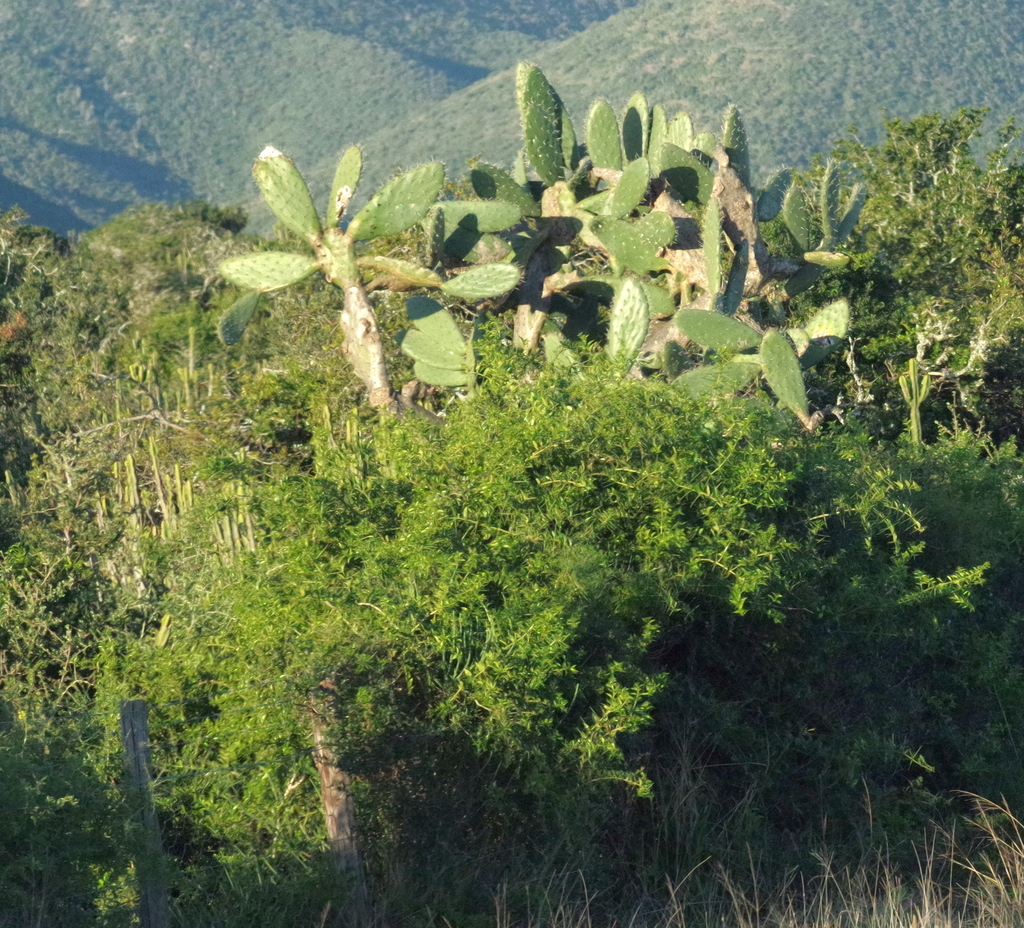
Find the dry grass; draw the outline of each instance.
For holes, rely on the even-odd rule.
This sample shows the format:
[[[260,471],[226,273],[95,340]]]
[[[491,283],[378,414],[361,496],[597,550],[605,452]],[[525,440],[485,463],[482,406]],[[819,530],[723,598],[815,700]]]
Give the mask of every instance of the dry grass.
[[[722,873],[716,891],[709,895],[706,884],[695,890],[685,881],[669,887],[668,904],[640,901],[629,915],[616,919],[595,916],[591,905],[558,901],[524,921],[511,918],[498,899],[496,928],[1018,928],[1024,928],[1024,825],[1004,805],[973,796],[974,812],[963,835],[941,834],[919,855],[917,873],[907,878],[881,860],[854,870],[836,870],[829,859],[821,858],[821,874],[812,880],[793,880],[785,886],[766,888],[750,877],[740,882]]]

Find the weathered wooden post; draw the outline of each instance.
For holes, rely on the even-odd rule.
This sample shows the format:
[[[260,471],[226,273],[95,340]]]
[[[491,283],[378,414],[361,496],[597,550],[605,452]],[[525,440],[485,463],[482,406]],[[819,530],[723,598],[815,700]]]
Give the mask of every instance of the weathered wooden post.
[[[336,869],[351,879],[351,885],[355,895],[353,909],[361,909],[367,901],[367,890],[364,871],[357,839],[354,798],[351,791],[351,776],[338,767],[336,756],[325,743],[324,731],[326,720],[324,709],[325,697],[329,700],[333,686],[326,680],[310,697],[310,710],[312,722],[313,748],[312,757],[318,773],[329,844]]]
[[[142,829],[142,848],[135,862],[139,883],[139,918],[143,928],[170,928],[167,890],[161,870],[162,846],[160,831],[152,795],[150,771],[150,746],[148,722],[148,706],[144,700],[129,700],[122,703],[120,709],[120,728],[132,791],[139,808],[137,815]]]

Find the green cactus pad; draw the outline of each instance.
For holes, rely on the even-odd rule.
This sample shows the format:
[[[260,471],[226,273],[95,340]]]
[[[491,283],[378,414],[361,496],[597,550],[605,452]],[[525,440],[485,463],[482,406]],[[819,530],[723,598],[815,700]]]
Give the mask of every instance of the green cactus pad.
[[[594,167],[621,170],[623,166],[622,148],[618,121],[613,109],[606,100],[598,100],[592,106],[588,115],[586,131],[586,142],[588,154]]]
[[[662,262],[657,255],[658,248],[648,242],[636,227],[625,221],[607,217],[596,217],[590,224],[590,231],[594,233],[607,250],[614,261],[622,267],[642,275],[661,266]]]
[[[495,297],[510,291],[518,284],[521,276],[520,268],[510,264],[485,264],[470,269],[446,282],[442,287],[443,291],[450,296],[470,302]]]
[[[723,122],[722,144],[729,158],[730,165],[737,174],[745,186],[750,186],[750,166],[749,151],[746,128],[738,109],[734,105],[730,105],[726,111]]]
[[[819,309],[803,327],[809,338],[814,339],[826,337],[845,338],[848,332],[850,314],[849,303],[845,300],[839,300]]]
[[[662,371],[668,381],[673,381],[685,371],[689,363],[689,357],[683,348],[676,341],[667,341],[663,350],[662,365]]]
[[[820,205],[823,235],[820,247],[825,251],[835,246],[840,219],[839,212],[840,184],[840,177],[838,165],[830,159],[826,164],[821,183],[820,194],[821,200]]]
[[[234,303],[223,313],[218,322],[218,334],[225,345],[234,345],[240,340],[259,305],[261,294],[257,292],[251,292],[244,295]]]
[[[411,324],[432,340],[452,352],[459,352],[464,350],[464,340],[456,322],[449,312],[437,301],[428,297],[417,296],[406,299],[406,313]]]
[[[403,232],[422,220],[428,211],[434,204],[444,183],[444,166],[439,162],[431,162],[412,169],[391,180],[380,189],[354,218],[348,228],[348,233],[354,240],[364,240]]]
[[[663,286],[645,280],[641,282],[647,296],[651,318],[666,318],[672,316],[678,308],[673,298]]]
[[[292,253],[274,252],[258,252],[227,259],[219,265],[220,274],[231,283],[243,289],[267,292],[283,288],[303,280],[317,270],[318,262],[313,258]]]
[[[691,151],[693,147],[694,129],[691,117],[686,112],[679,112],[669,124],[666,141],[687,152]]]
[[[436,386],[450,386],[455,387],[468,385],[470,379],[468,371],[464,368],[441,368],[422,361],[416,360],[414,364],[414,374],[416,378],[425,383]]]
[[[415,263],[385,256],[369,255],[357,259],[357,266],[379,272],[382,276],[390,281],[392,289],[427,288],[438,288],[444,283],[438,274]]]
[[[650,116],[648,101],[642,92],[637,92],[628,100],[624,113],[622,123],[622,132],[624,159],[629,162],[646,155],[649,134]]]
[[[660,211],[652,211],[633,223],[633,227],[639,234],[645,243],[657,250],[667,247],[674,239],[676,235],[676,227],[672,219],[667,213]]]
[[[611,305],[606,350],[610,358],[626,367],[633,365],[646,337],[650,319],[650,309],[645,291],[638,281],[627,279],[621,284]]]
[[[851,260],[849,256],[839,253],[824,251],[804,252],[803,260],[808,263],[822,266],[827,269],[840,269],[848,265]]]
[[[411,328],[399,332],[396,338],[402,351],[417,361],[442,369],[459,370],[464,367],[465,347],[462,343],[454,350],[448,348],[446,343],[435,341],[420,329]]]
[[[699,367],[685,372],[672,381],[675,385],[685,390],[695,399],[707,399],[732,395],[750,385],[760,371],[760,367],[756,364],[726,362]]]
[[[566,170],[571,172],[576,170],[580,162],[580,148],[572,121],[560,100],[558,100],[561,114],[561,123],[560,130],[562,149],[563,163]]]
[[[526,156],[545,185],[551,186],[564,177],[564,156],[561,137],[562,109],[556,93],[541,71],[534,65],[523,62],[518,65],[516,81],[516,96],[521,119]]]
[[[422,221],[426,242],[426,264],[433,266],[439,262],[444,248],[445,238],[445,222],[443,210],[440,206],[434,205],[427,213]]]
[[[719,204],[717,200],[713,199],[708,203],[705,213],[702,230],[703,248],[706,269],[708,293],[717,297],[721,288],[721,264],[722,246],[721,213]]]
[[[858,183],[851,191],[847,200],[844,213],[836,231],[834,245],[840,245],[848,239],[857,223],[866,200],[866,189]]]
[[[714,176],[704,163],[691,153],[669,142],[662,146],[660,161],[663,175],[684,203],[707,204],[710,199],[714,181]]]
[[[729,316],[733,316],[741,305],[749,263],[749,245],[747,241],[743,241],[734,258],[731,266],[722,300],[722,311]]]
[[[792,171],[787,169],[774,174],[758,198],[757,205],[757,221],[762,222],[768,222],[777,218],[781,212],[786,194],[792,184]]]
[[[707,156],[711,157],[718,143],[713,133],[707,131],[698,134],[693,141],[693,145],[695,150],[702,152]]]
[[[294,233],[308,239],[316,238],[322,231],[317,213],[307,186],[293,161],[269,145],[261,152],[253,166],[253,174],[265,201],[278,220]]]
[[[761,342],[762,338],[761,334],[749,326],[735,319],[717,312],[705,310],[684,308],[678,311],[675,316],[676,326],[685,336],[703,347],[719,351],[726,350],[735,352],[756,348]]]
[[[362,152],[358,146],[351,146],[342,155],[335,173],[325,218],[325,227],[331,227],[337,226],[358,186],[362,170]]]
[[[791,186],[786,193],[783,201],[782,212],[782,217],[788,231],[796,247],[802,252],[807,252],[813,250],[811,215],[801,188]]]
[[[652,176],[658,176],[662,169],[661,160],[662,148],[668,140],[668,124],[666,112],[663,106],[659,104],[654,106],[651,113],[650,132],[647,148],[647,156],[650,163]]]
[[[478,164],[470,170],[470,179],[475,193],[482,199],[502,201],[517,207],[523,216],[539,216],[541,212],[540,206],[527,191],[522,188],[508,172],[488,164]]]
[[[776,330],[771,330],[765,336],[761,344],[760,354],[764,373],[769,385],[781,404],[797,414],[802,420],[806,418],[808,410],[807,397],[799,361],[792,346],[783,334]]]
[[[594,214],[601,213],[613,190],[603,190],[598,193],[579,201],[576,205],[579,209],[585,210]]]
[[[543,346],[546,363],[554,368],[566,370],[577,366],[578,362],[574,352],[569,348],[563,335],[559,332],[547,332],[542,335]]]
[[[619,182],[612,190],[603,207],[603,214],[617,218],[624,218],[631,214],[642,201],[647,191],[650,178],[649,164],[646,158],[641,157],[630,162],[622,172]]]
[[[501,200],[475,199],[443,201],[439,204],[444,211],[445,225],[449,234],[459,227],[476,232],[498,232],[516,224],[523,216],[517,204]]]
[[[819,265],[809,263],[805,263],[800,268],[797,273],[786,282],[784,289],[787,295],[792,297],[807,290],[817,282],[825,272],[825,268]]]

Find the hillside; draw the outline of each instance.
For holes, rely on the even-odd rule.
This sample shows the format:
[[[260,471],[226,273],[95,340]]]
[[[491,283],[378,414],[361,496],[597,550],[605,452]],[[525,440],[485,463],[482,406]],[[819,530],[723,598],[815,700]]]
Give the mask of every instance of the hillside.
[[[396,167],[440,156],[455,176],[470,155],[508,163],[518,143],[511,68],[520,57],[536,61],[558,87],[581,127],[589,102],[600,95],[619,105],[638,87],[669,107],[687,109],[704,126],[715,126],[726,103],[737,102],[748,118],[757,166],[763,172],[825,150],[854,123],[873,141],[885,112],[905,116],[966,106],[990,106],[999,121],[1024,110],[1024,6],[1017,0],[896,0],[885,4],[869,0],[653,0],[631,9],[628,0],[577,0],[552,9],[535,0],[504,6],[488,0],[407,3],[379,0],[356,5],[343,0],[237,0],[231,3],[191,0],[176,4],[173,18],[154,0],[82,0],[69,6],[56,0],[9,0],[0,11],[0,47],[5,73],[0,89],[0,209],[19,202],[36,221],[62,231],[97,224],[135,202],[199,198],[252,205],[251,159],[269,142],[286,151],[325,188],[340,149],[354,142],[365,142],[369,175],[379,182]]]
[[[33,220],[62,231],[99,223],[136,202],[200,197],[219,202],[239,201],[248,194],[248,170],[254,154],[269,142],[296,155],[303,165],[334,157],[342,146],[416,113],[431,110],[444,96],[488,73],[478,62],[507,66],[548,39],[564,35],[622,7],[622,0],[584,0],[563,5],[565,13],[541,29],[538,2],[525,3],[509,14],[488,0],[459,0],[410,8],[386,0],[358,5],[335,2],[243,0],[231,3],[191,0],[175,4],[173,17],[155,0],[81,0],[73,5],[55,0],[11,0],[0,9],[0,54],[5,66],[0,91],[0,209],[17,203],[29,209]],[[446,23],[460,25],[460,43],[439,53]]]
[[[669,108],[690,111],[699,127],[717,128],[724,106],[735,101],[748,120],[756,167],[763,173],[828,149],[837,137],[856,124],[866,142],[878,139],[884,114],[908,117],[927,111],[951,111],[962,106],[992,107],[992,126],[1024,110],[1024,4],[1011,0],[983,4],[975,0],[848,0],[651,0],[639,10],[625,11],[534,56],[566,102],[581,134],[589,103],[601,95],[618,107],[638,88]],[[366,142],[371,164],[438,158],[457,165],[472,155],[507,163],[513,157],[517,140],[513,71],[504,71],[451,95],[431,112],[381,131]]]

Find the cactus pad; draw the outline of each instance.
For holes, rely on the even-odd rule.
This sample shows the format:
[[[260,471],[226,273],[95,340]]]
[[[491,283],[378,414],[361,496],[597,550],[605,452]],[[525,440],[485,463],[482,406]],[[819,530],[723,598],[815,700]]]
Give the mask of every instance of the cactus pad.
[[[685,390],[695,399],[707,399],[718,396],[727,396],[746,388],[755,378],[761,369],[758,364],[729,361],[696,368],[683,373],[673,381],[675,385]]]
[[[480,265],[462,273],[443,284],[442,289],[448,295],[470,302],[499,296],[512,290],[519,282],[521,274],[519,268],[511,264],[494,263]]]
[[[362,152],[358,146],[351,146],[344,153],[339,161],[332,184],[325,220],[326,227],[333,227],[337,226],[358,186],[362,170]]]
[[[649,164],[646,158],[641,157],[630,162],[622,172],[619,182],[612,190],[602,209],[604,214],[617,218],[625,218],[639,206],[647,192],[650,176]]]
[[[445,224],[449,234],[459,227],[475,232],[494,232],[506,229],[518,222],[523,214],[517,204],[500,199],[495,200],[491,199],[471,200],[447,200],[439,203],[444,212]]]
[[[685,336],[703,347],[715,350],[743,351],[755,348],[762,342],[762,335],[751,327],[735,319],[713,311],[683,308],[675,316],[675,321],[678,328]]]
[[[721,212],[718,200],[712,199],[707,206],[704,217],[702,232],[707,281],[707,290],[713,297],[718,295],[721,288],[721,259],[722,249]]]
[[[538,67],[524,62],[518,65],[516,81],[516,97],[521,118],[526,156],[545,185],[551,186],[564,177],[564,155],[561,136],[562,120],[562,108],[556,93]]]
[[[265,292],[281,289],[304,279],[317,270],[318,262],[313,258],[292,253],[274,252],[258,252],[227,259],[220,264],[219,271],[224,278],[240,288]]]
[[[783,201],[782,215],[785,225],[797,248],[802,252],[807,252],[813,250],[811,217],[804,194],[799,187],[791,186],[786,193]]]
[[[729,163],[745,186],[750,187],[750,166],[749,151],[746,128],[738,109],[733,104],[726,109],[723,125],[722,144],[729,158]]]
[[[503,201],[517,207],[523,216],[540,216],[540,206],[527,191],[516,182],[512,175],[499,168],[486,164],[478,164],[470,171],[470,179],[475,193],[482,199]]]
[[[607,217],[598,217],[590,222],[590,231],[596,235],[615,263],[638,274],[644,274],[659,267],[661,262],[657,255],[658,247],[647,241],[643,234],[633,225],[625,221]]]
[[[808,410],[806,392],[799,362],[792,346],[783,334],[776,330],[771,330],[765,336],[762,342],[760,352],[764,373],[769,385],[782,405],[788,408],[799,416],[802,421],[806,419]]]
[[[774,174],[758,198],[757,205],[757,221],[762,222],[769,222],[778,217],[782,210],[784,200],[792,181],[792,171],[787,169]]]
[[[321,227],[317,213],[307,186],[293,161],[269,145],[259,155],[253,167],[253,175],[261,191],[263,198],[278,220],[293,232],[307,239],[311,239],[321,234]]]
[[[660,158],[662,173],[665,178],[684,202],[706,204],[710,199],[714,180],[714,176],[704,163],[688,151],[669,142],[663,146]]]
[[[259,305],[261,294],[257,292],[251,292],[244,295],[229,307],[218,320],[218,334],[225,345],[234,345],[240,340]]]
[[[627,163],[645,155],[647,150],[650,120],[650,112],[648,102],[644,94],[639,92],[633,95],[627,103],[622,122],[622,134],[624,158]]]
[[[643,287],[636,280],[626,279],[619,288],[611,305],[606,351],[609,356],[624,367],[629,367],[634,363],[647,335],[650,318],[649,303]]]
[[[598,100],[592,106],[588,115],[586,130],[586,143],[588,154],[594,167],[621,170],[623,166],[622,149],[618,121],[612,107],[604,100]]]
[[[353,219],[348,229],[349,235],[356,240],[365,240],[380,236],[397,234],[405,231],[423,219],[436,200],[444,182],[444,166],[439,162],[432,162],[412,169],[391,180],[378,191]]]

